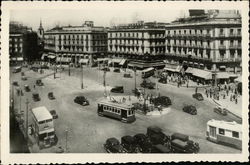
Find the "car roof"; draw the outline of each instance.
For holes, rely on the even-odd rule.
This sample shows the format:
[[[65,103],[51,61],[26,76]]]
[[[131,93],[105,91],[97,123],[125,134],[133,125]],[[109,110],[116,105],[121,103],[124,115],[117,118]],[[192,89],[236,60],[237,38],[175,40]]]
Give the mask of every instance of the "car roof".
[[[135,140],[134,139],[132,136],[126,135],[128,136],[124,136],[120,139],[123,141],[127,141],[125,142],[131,143]]]
[[[119,140],[113,137],[106,140],[108,141],[106,142],[115,143],[119,142]]]
[[[163,130],[157,126],[150,126],[146,129],[151,130],[152,130],[156,132],[161,132]]]
[[[161,151],[164,152],[168,152],[166,153],[170,152],[170,149],[166,147],[161,144],[157,144],[156,146],[155,144],[155,148],[156,148]]]

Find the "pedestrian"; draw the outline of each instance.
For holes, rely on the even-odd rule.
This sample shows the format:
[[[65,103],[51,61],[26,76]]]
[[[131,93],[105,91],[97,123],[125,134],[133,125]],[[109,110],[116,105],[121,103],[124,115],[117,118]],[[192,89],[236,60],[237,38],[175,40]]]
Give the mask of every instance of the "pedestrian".
[[[34,84],[34,88],[35,90],[35,86]]]
[[[235,99],[235,103],[236,105],[238,101],[237,100],[237,96]]]
[[[230,96],[230,101],[232,101],[232,93]]]
[[[226,97],[225,93],[223,96],[223,99],[227,98]]]
[[[195,91],[196,94],[198,92],[198,88],[196,86]]]
[[[187,89],[189,86],[188,81],[187,83]]]
[[[229,92],[228,88],[227,90],[226,88],[227,97],[229,93]]]

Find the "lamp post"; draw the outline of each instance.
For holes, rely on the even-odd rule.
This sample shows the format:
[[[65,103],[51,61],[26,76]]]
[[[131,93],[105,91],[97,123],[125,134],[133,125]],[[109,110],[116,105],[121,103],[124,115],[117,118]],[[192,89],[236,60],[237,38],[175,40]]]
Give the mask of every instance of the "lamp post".
[[[82,64],[80,64],[81,68],[81,89],[83,89],[83,69]]]
[[[68,73],[70,77],[70,62],[69,64],[69,72]]]
[[[135,83],[135,90],[134,88],[135,92],[134,91],[135,95],[136,97],[136,68],[134,66],[134,71]]]
[[[103,79],[104,79],[103,83],[104,87],[104,96],[107,96],[106,89],[106,70],[104,70]]]
[[[29,102],[27,98],[26,101],[26,136],[28,141],[28,114],[29,116],[28,112],[29,114],[28,106]]]

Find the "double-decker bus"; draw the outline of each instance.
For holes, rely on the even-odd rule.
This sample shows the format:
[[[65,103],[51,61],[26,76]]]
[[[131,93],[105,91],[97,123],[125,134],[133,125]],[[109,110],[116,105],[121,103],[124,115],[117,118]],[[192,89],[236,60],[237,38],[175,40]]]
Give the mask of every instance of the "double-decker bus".
[[[212,119],[207,122],[207,127],[206,136],[208,140],[216,143],[228,145],[239,149],[242,149],[242,125],[235,122],[229,122],[216,120]]]
[[[49,111],[48,111],[46,107],[42,106],[41,107],[37,107],[32,109],[32,127],[34,131],[34,135],[37,140],[38,144],[40,148],[47,147],[48,147],[54,144],[55,142],[55,132],[54,127],[53,118]]]
[[[132,104],[128,104],[123,102],[119,102],[115,100],[103,99],[99,101],[98,102],[98,107],[97,112],[99,116],[105,116],[116,119],[123,121],[121,122],[125,122],[129,123],[135,121],[135,110],[133,105]]]
[[[154,73],[155,69],[152,67],[145,69],[142,71],[142,78],[147,78],[154,75]]]

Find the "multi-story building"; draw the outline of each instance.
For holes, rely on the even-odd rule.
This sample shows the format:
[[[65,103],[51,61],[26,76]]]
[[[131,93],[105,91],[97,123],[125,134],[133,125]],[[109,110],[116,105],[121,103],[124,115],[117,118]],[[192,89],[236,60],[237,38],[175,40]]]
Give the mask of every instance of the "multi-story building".
[[[28,61],[36,58],[37,52],[37,35],[36,33],[32,31],[32,29],[22,25],[22,24],[15,22],[10,22],[9,44],[9,52],[11,65],[13,63],[19,63],[23,61],[24,60]]]
[[[87,58],[96,58],[101,56],[105,56],[107,52],[107,33],[104,27],[95,27],[92,21],[85,21],[85,23],[81,26],[56,27],[52,29],[45,32],[44,35],[45,50],[56,55],[58,61],[78,63],[80,59]]]
[[[165,34],[164,23],[150,22],[145,23],[142,21],[132,24],[123,25],[115,26],[111,27],[108,31],[108,48],[109,56],[116,58],[123,58],[129,60],[129,66],[134,67],[140,68],[155,67],[160,67],[164,66],[163,59],[165,52]]]
[[[218,71],[238,72],[241,71],[242,48],[241,47],[241,17],[238,11],[226,11],[210,10],[202,15],[200,11],[198,15],[194,11],[190,11],[190,17],[186,18],[182,18],[177,20],[166,26],[166,58],[169,63],[175,63],[179,64],[207,70]]]

